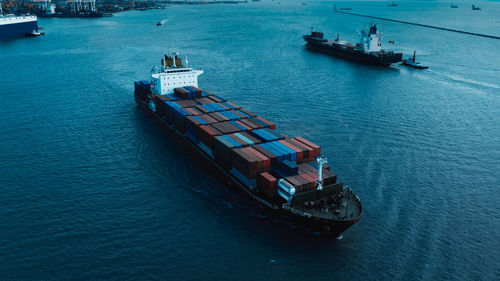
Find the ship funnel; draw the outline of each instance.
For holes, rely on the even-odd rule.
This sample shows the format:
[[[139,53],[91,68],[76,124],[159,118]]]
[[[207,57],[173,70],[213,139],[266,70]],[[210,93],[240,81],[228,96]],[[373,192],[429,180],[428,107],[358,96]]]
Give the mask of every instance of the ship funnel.
[[[167,55],[164,56],[165,67],[172,67],[174,65],[174,61],[173,61],[172,57],[171,57]]]

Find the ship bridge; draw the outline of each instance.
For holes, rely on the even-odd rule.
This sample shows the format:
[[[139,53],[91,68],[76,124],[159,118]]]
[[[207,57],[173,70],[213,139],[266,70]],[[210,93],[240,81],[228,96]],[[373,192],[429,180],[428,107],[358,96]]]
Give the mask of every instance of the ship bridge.
[[[170,53],[172,54],[165,55],[161,62],[161,67],[154,67],[151,75],[153,87],[153,93],[161,95],[172,94],[175,88],[186,86],[193,86],[198,87],[198,76],[202,74],[204,70],[195,70],[189,67],[186,56],[184,62],[177,53]]]

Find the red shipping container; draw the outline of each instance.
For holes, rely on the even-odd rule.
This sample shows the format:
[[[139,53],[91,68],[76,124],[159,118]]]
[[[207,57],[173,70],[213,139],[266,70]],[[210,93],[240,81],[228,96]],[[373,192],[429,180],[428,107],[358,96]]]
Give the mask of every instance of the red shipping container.
[[[259,145],[254,145],[252,147],[267,157],[271,159],[271,163],[275,163],[278,157],[271,152]]]
[[[308,190],[312,190],[314,189],[315,179],[306,173],[307,174],[298,174],[308,182],[307,189]]]
[[[212,117],[207,114],[205,114],[197,116],[200,118],[208,124],[210,124],[217,123],[218,121]]]
[[[214,141],[215,136],[221,135],[221,133],[210,125],[201,125],[198,127],[199,133],[199,139],[205,143],[209,148],[212,148],[213,144],[213,139]]]
[[[254,117],[259,120],[268,125],[269,125],[270,130],[271,129],[275,129],[276,128],[275,124],[259,116]]]
[[[291,176],[286,178],[286,181],[293,185],[296,189],[298,193],[299,192],[303,191],[303,185],[301,181],[297,180],[296,176]]]
[[[222,102],[223,101],[214,95],[207,97],[209,98],[215,102],[218,103]]]
[[[164,95],[156,95],[156,96],[159,100],[166,101],[172,101],[173,99],[168,96]]]
[[[239,119],[241,120],[235,121],[235,122],[240,125],[242,126],[247,130],[251,130],[253,129],[242,122],[240,121],[243,119]]]
[[[314,155],[314,150],[310,147],[301,143],[296,140],[292,139],[286,139],[287,142],[295,146],[303,151],[303,161],[306,162],[314,160],[315,159],[312,159],[311,155]]]
[[[228,121],[224,118],[226,117],[221,117],[218,113],[214,112],[209,113],[207,114],[218,121],[216,122]]]
[[[253,113],[242,108],[239,109],[239,110],[248,115],[252,117],[258,116],[257,115]]]
[[[189,116],[198,115],[197,112],[188,107],[182,109],[189,114],[187,115]]]
[[[257,185],[260,191],[269,197],[275,197],[277,194],[277,179],[267,172],[264,172],[260,174],[258,178]]]
[[[188,100],[175,101],[175,103],[179,105],[183,108],[187,107],[191,107],[197,105],[197,102],[195,100],[191,100],[187,99]]]
[[[206,114],[211,112],[210,111],[210,110],[205,108],[205,107],[198,105],[194,106],[200,111]]]
[[[213,96],[215,95],[211,92],[207,90],[203,90],[201,91],[205,93],[209,96]]]
[[[313,179],[312,189],[316,189],[318,186],[317,180],[318,176],[318,174],[317,173],[309,172],[305,174],[307,175],[307,176]]]
[[[231,109],[231,108],[227,106],[222,103],[218,103],[219,106],[225,109],[221,110],[222,111],[227,111]]]
[[[233,109],[239,109],[242,107],[235,105],[236,104],[229,102],[227,102],[225,103],[233,107]]]
[[[241,149],[244,150],[246,152],[256,156],[261,160],[258,165],[260,166],[259,169],[266,170],[270,169],[271,163],[271,162],[270,158],[269,158],[258,151],[252,147],[248,147]]]
[[[234,110],[230,110],[230,112],[238,116],[240,120],[241,119],[245,118],[247,117],[242,114]]]
[[[203,98],[198,98],[194,100],[200,104],[204,105],[205,104],[211,104],[216,102],[206,97],[201,97]]]
[[[314,157],[321,155],[321,147],[301,137],[295,137],[294,139],[312,148],[313,148],[315,156],[314,154],[313,158]]]
[[[303,161],[303,151],[302,151],[296,147],[289,143],[283,140],[279,140],[278,142],[286,146],[296,152],[297,163],[302,163]]]
[[[235,148],[237,149],[233,149],[232,158],[232,164],[234,168],[235,168],[248,178],[255,178],[258,172],[258,162],[261,161],[257,156],[247,153],[240,148]]]
[[[189,109],[189,110],[192,114],[190,115],[200,115],[204,113],[202,112],[195,107],[187,107],[183,109],[185,110]]]

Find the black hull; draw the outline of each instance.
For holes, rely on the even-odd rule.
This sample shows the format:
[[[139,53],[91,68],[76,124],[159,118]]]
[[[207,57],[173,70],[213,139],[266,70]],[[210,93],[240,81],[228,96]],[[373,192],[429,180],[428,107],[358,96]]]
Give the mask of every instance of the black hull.
[[[345,49],[338,47],[311,41],[306,40],[307,44],[306,45],[308,49],[328,54],[334,56],[350,60],[367,64],[383,66],[390,66],[391,64],[401,62],[402,58],[402,53],[387,53],[369,54],[359,51],[351,49]]]
[[[149,106],[134,93],[135,100],[141,110],[145,112],[168,136],[177,142],[194,158],[209,171],[222,183],[232,188],[237,192],[245,195],[254,200],[264,208],[271,216],[288,217],[290,221],[299,226],[312,232],[318,233],[323,236],[339,237],[342,233],[361,219],[361,215],[357,218],[349,220],[340,220],[324,219],[317,217],[308,217],[294,211],[286,206],[269,202],[249,190],[237,179],[228,173],[203,151],[185,137],[169,124],[163,120],[154,112],[148,107]]]

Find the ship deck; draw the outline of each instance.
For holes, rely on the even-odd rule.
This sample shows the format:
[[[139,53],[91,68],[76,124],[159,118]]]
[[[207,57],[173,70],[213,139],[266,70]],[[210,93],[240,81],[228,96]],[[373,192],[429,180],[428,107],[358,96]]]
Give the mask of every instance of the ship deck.
[[[333,185],[325,187],[322,191],[315,190],[307,192],[296,194],[291,204],[293,208],[311,216],[329,220],[356,220],[360,218],[362,214],[362,206],[360,201],[353,191],[348,188],[343,188],[343,183],[338,183]]]

